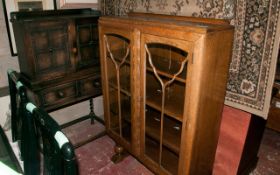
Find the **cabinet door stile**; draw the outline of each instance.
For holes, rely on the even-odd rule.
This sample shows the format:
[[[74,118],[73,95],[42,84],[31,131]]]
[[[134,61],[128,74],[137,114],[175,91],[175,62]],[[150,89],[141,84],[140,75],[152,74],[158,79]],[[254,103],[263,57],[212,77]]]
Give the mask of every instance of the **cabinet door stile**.
[[[110,121],[107,116],[109,116],[109,107],[108,109],[109,103],[108,92],[107,77],[107,71],[106,60],[104,59],[106,55],[105,50],[106,52],[105,47],[106,49],[103,37],[105,35],[104,30],[104,28],[99,25],[99,34],[100,38],[99,42],[100,48],[100,58],[101,70],[102,82],[101,80],[102,86],[102,91],[103,95],[104,115],[106,128],[109,128],[110,126]]]
[[[123,142],[129,143],[125,145],[130,145],[133,140],[131,133],[132,121],[131,114],[132,110],[131,93],[131,66],[133,58],[131,53],[132,47],[132,31],[122,32],[118,32],[118,30],[103,30],[101,33],[102,46],[104,46],[103,55],[103,64],[105,68],[103,73],[105,74],[104,84],[106,87],[106,97],[105,97],[108,101],[106,109],[108,109],[107,113],[105,117],[108,122],[109,128],[109,132],[112,132],[115,136],[120,138],[122,143]]]
[[[180,155],[182,155],[179,159],[178,174],[181,175],[187,175],[189,171],[189,167],[185,166],[186,165],[185,161],[191,161],[191,153],[192,155],[191,148],[191,142],[192,144],[194,138],[192,134],[195,134],[192,132],[195,132],[194,126],[191,125],[189,121],[195,116],[191,115],[190,110],[192,102],[191,95],[189,94],[192,94],[191,78],[194,70],[193,69],[194,56],[193,51],[190,55],[191,60],[189,61],[188,68],[186,83],[185,95],[184,112],[183,116],[184,116],[182,127],[181,143],[180,150]],[[188,129],[193,128],[191,131]]]
[[[140,112],[141,99],[140,92],[141,88],[140,73],[140,66],[141,62],[140,57],[140,39],[141,35],[140,31],[135,29],[133,32],[133,38],[131,44],[132,55],[131,66],[131,79],[130,83],[131,91],[131,117],[132,136],[132,152],[137,156],[141,155],[140,154],[140,126],[141,128],[140,117],[141,117]]]

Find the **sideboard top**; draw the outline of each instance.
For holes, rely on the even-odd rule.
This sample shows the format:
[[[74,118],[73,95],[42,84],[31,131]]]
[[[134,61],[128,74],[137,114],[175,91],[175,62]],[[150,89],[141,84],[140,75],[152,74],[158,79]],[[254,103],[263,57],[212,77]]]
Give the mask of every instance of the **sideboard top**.
[[[86,9],[73,9],[55,10],[49,10],[39,11],[21,12],[11,12],[11,22],[15,22],[28,20],[28,21],[32,20],[53,18],[55,15],[55,17],[64,18],[71,18],[90,17],[95,16],[99,17],[101,14],[101,12],[97,10],[95,10],[88,8],[84,8]]]

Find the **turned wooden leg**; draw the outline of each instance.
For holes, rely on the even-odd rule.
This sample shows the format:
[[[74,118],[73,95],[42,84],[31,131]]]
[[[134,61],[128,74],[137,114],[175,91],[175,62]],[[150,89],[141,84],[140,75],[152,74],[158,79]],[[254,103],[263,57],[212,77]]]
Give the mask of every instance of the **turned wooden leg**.
[[[90,115],[89,113],[91,120],[91,124],[94,124],[95,120],[94,122],[95,118],[94,107],[93,101],[92,97],[89,101],[90,105]]]
[[[122,146],[118,145],[116,145],[114,149],[115,153],[116,154],[112,156],[111,161],[115,163],[117,163],[121,162],[124,158],[128,156],[128,153],[126,152]]]

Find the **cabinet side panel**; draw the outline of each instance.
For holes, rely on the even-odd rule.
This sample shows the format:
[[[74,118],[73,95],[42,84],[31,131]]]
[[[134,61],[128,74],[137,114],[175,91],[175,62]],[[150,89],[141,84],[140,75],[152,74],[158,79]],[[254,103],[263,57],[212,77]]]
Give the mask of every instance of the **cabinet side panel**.
[[[13,27],[16,44],[17,49],[18,53],[18,59],[21,72],[25,74],[28,78],[31,78],[33,76],[34,72],[34,62],[30,59],[28,57],[26,51],[27,53],[27,49],[30,44],[26,41],[26,36],[27,32],[25,32],[25,27],[24,23],[15,21],[14,23],[13,21]]]
[[[232,50],[233,30],[228,30],[208,34],[202,38],[202,45],[196,45],[201,49],[195,49],[203,53],[200,54],[194,53],[194,58],[193,75],[195,75],[192,79],[191,83],[192,92],[191,96],[192,102],[190,106],[191,121],[192,127],[186,129],[192,133],[193,143],[190,144],[192,153],[191,157],[191,161],[184,161],[188,164],[189,170],[189,174],[211,174],[213,166],[218,139],[219,135],[219,131],[226,89],[226,84],[228,76],[228,69]],[[195,56],[199,54],[199,57]]]

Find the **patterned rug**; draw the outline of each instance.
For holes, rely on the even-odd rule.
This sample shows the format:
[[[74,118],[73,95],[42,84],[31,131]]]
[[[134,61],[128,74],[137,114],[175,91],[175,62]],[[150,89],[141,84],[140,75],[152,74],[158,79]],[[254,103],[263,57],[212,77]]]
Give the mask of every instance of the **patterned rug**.
[[[275,32],[280,30],[279,14],[280,4],[280,0],[190,0],[155,0],[157,1],[147,0],[138,1],[130,0],[105,0],[101,2],[101,8],[104,15],[126,15],[129,11],[146,12],[185,16],[195,16],[209,18],[229,19],[231,24],[235,26],[235,32],[233,54],[229,72],[229,78],[227,88],[226,104],[266,118],[269,110],[271,91],[274,78],[279,41],[280,32]]]

